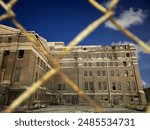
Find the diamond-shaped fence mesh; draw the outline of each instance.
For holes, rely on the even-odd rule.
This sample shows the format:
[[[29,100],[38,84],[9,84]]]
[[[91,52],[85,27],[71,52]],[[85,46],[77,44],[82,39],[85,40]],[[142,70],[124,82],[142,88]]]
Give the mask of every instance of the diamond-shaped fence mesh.
[[[36,91],[43,85],[46,81],[54,76],[59,74],[66,83],[80,96],[87,101],[87,102],[95,111],[96,112],[102,112],[102,110],[100,106],[88,96],[86,94],[83,90],[79,90],[81,89],[71,80],[69,78],[66,74],[61,71],[60,67],[59,60],[48,53],[46,49],[39,43],[38,43],[32,35],[28,33],[26,29],[17,21],[15,17],[18,14],[15,14],[12,8],[16,4],[17,0],[11,0],[7,3],[6,3],[2,0],[0,0],[0,5],[6,12],[6,13],[0,16],[0,22],[8,19],[19,29],[25,34],[29,41],[31,41],[46,58],[53,64],[53,68],[45,73],[38,81],[34,83],[26,90],[16,99],[8,106],[4,112],[12,112],[22,103],[27,99]],[[113,24],[123,33],[128,37],[131,39],[141,47],[147,52],[150,53],[150,47],[143,41],[139,39],[139,38],[119,24],[113,17],[115,13],[114,9],[117,5],[119,1],[120,0],[112,0],[107,9],[95,0],[89,0],[89,3],[104,14],[104,15],[88,25],[88,27],[87,27],[83,30],[66,46],[65,50],[60,53],[60,56],[63,57],[71,50],[71,48],[77,45],[98,27],[105,22],[109,20]],[[147,112],[150,112],[150,107],[148,107]]]

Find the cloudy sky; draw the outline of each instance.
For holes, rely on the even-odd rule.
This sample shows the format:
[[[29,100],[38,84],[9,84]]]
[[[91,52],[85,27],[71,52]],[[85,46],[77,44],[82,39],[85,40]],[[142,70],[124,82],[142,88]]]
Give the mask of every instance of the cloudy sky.
[[[18,3],[15,5],[14,10],[16,12],[18,21],[28,30],[34,30],[49,41],[64,41],[66,45],[82,30],[89,24],[103,15],[102,13],[97,10],[92,6],[88,2],[88,0],[18,0]],[[150,45],[150,0],[120,0],[120,2],[116,9],[115,19],[122,25],[127,28],[148,44]],[[110,22],[107,22],[95,30],[92,34],[80,43],[82,45],[97,45],[99,44],[104,45],[108,45],[116,43],[133,43],[133,41],[128,38],[115,28]],[[150,84],[150,55],[144,53],[142,49],[137,46],[138,50],[139,66],[143,82]],[[106,7],[109,5],[109,0],[97,0],[101,3]],[[9,21],[1,22],[7,25],[13,26]],[[0,14],[4,12],[0,7]],[[7,1],[9,0],[4,0]]]

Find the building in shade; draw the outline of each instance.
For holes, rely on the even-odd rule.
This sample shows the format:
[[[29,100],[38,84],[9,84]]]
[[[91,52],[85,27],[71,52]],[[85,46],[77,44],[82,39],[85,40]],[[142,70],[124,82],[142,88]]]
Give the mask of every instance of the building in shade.
[[[87,46],[76,46],[71,49],[70,53],[66,54],[66,56],[62,57],[58,54],[66,48],[63,42],[48,42],[43,38],[34,32],[29,32],[47,51],[47,52],[60,59],[61,70],[74,82],[89,96],[99,104],[102,105],[114,105],[137,104],[146,104],[145,95],[143,90],[139,71],[138,66],[138,61],[135,53],[136,50],[133,44],[126,45],[98,46],[99,45]],[[33,83],[35,82],[44,74],[50,69],[51,69],[51,65],[48,60],[38,49],[33,43],[29,41],[21,31],[17,29],[2,25],[0,25],[0,106],[4,106],[9,104],[21,94],[25,90]],[[70,88],[58,74],[49,80],[36,92],[28,99],[21,105],[26,107],[37,106],[53,104],[63,105],[80,104],[87,104],[87,102]]]
[[[0,106],[4,106],[9,104],[14,100],[24,91],[34,82],[38,80],[47,70],[51,69],[51,67],[47,59],[38,50],[32,43],[28,41],[26,37],[24,35],[20,30],[9,27],[8,26],[0,25]],[[38,105],[50,104],[51,100],[52,93],[51,86],[51,81],[47,81],[43,86],[27,100],[22,104],[22,106],[27,107]],[[34,37],[37,41],[38,42],[44,46],[47,51],[49,51],[46,40],[44,39],[34,32],[30,32],[30,35],[34,36]]]
[[[150,87],[146,87],[148,88],[144,88],[145,95],[146,97],[147,104],[150,104]]]

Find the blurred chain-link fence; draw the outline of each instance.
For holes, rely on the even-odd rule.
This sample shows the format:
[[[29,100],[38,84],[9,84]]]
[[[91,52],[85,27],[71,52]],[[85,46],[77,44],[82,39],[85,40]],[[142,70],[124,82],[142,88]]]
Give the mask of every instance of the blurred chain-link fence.
[[[80,90],[78,86],[72,81],[71,81],[67,75],[60,70],[60,67],[59,60],[48,53],[42,45],[36,41],[34,37],[28,33],[26,29],[15,19],[16,15],[12,8],[16,4],[17,0],[11,0],[7,3],[6,3],[2,0],[0,0],[0,7],[1,5],[4,10],[5,8],[6,13],[0,16],[0,22],[8,19],[19,29],[25,34],[29,41],[31,41],[33,44],[37,46],[38,50],[53,64],[52,69],[50,70],[44,75],[38,81],[34,83],[26,90],[15,100],[8,106],[4,112],[12,112],[23,102],[28,98],[43,84],[49,79],[53,76],[59,74],[62,78],[76,93],[87,101],[89,105],[91,105],[95,111],[96,112],[102,112],[102,111],[101,107],[94,102],[90,97],[86,95],[84,91]],[[123,33],[144,49],[146,52],[150,53],[150,47],[143,41],[139,39],[139,38],[129,31],[122,26],[116,21],[115,21],[113,17],[115,13],[114,9],[117,5],[119,1],[120,0],[111,0],[111,1],[108,8],[107,9],[96,1],[97,0],[89,0],[89,3],[95,7],[97,9],[103,13],[104,13],[104,15],[93,22],[86,28],[82,31],[66,46],[65,50],[60,53],[60,56],[63,57],[71,50],[71,48],[77,45],[91,33],[99,26],[105,22],[109,20]],[[148,107],[147,112],[150,112],[150,107]]]

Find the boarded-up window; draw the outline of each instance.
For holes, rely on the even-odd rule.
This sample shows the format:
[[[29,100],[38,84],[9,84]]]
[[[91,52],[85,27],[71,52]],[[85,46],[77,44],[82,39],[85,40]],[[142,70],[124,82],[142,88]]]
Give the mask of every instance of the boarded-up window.
[[[21,73],[21,68],[16,68],[14,78],[14,82],[19,82]]]

